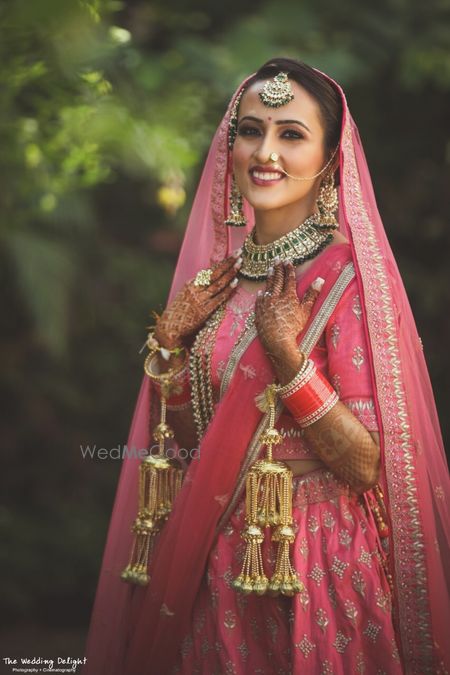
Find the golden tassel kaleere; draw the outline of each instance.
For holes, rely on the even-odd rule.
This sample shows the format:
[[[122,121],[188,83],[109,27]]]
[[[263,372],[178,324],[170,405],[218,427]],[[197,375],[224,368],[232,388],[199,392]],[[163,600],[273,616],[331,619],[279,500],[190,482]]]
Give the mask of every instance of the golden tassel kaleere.
[[[274,595],[280,594],[291,596],[301,591],[304,587],[290,561],[289,548],[295,537],[292,514],[292,472],[287,464],[272,458],[272,446],[282,442],[282,436],[274,427],[275,420],[276,384],[266,387],[263,396],[259,398],[258,406],[269,415],[268,429],[261,435],[261,444],[266,445],[267,451],[266,458],[257,461],[250,467],[246,482],[246,526],[242,534],[243,539],[247,543],[241,574],[233,580],[233,588],[246,594],[253,592],[259,595],[269,592]],[[277,542],[278,546],[274,573],[269,580],[264,571],[261,550],[265,535],[263,530],[267,527],[275,528],[272,535],[272,541]]]
[[[170,396],[173,390],[171,379],[177,371],[171,370],[161,375],[154,374],[151,369],[151,364],[157,349],[151,347],[154,343],[149,335],[148,345],[153,349],[145,360],[144,369],[146,373],[150,378],[159,382],[161,386],[161,409],[160,422],[156,427],[152,436],[159,446],[158,456],[149,455],[143,460],[139,468],[139,482],[138,515],[132,526],[132,533],[135,534],[129,563],[122,572],[121,577],[124,581],[141,585],[147,585],[149,581],[148,567],[156,535],[160,532],[162,526],[170,514],[174,500],[182,485],[183,471],[174,460],[165,457],[165,441],[174,437],[174,433],[171,427],[166,423],[166,401]]]

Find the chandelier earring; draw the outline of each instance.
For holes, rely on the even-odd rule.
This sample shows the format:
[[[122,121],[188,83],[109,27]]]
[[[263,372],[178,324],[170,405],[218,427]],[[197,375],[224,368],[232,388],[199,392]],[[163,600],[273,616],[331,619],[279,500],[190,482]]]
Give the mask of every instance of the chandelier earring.
[[[336,221],[335,213],[338,208],[338,195],[334,180],[334,171],[331,170],[326,173],[321,183],[317,199],[317,207],[319,212],[318,217],[321,226],[325,228],[337,229],[339,225],[337,219]]]
[[[231,190],[229,199],[230,211],[226,220],[224,221],[225,225],[233,227],[244,227],[247,225],[247,221],[243,211],[243,198],[236,181],[234,174],[233,173],[232,179]]]

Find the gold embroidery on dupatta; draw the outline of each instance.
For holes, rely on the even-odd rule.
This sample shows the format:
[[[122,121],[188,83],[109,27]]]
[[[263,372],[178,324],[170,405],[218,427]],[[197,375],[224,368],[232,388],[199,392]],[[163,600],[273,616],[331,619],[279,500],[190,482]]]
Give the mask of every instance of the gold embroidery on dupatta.
[[[395,551],[397,586],[401,591],[398,595],[398,603],[403,649],[412,673],[419,675],[433,672],[433,646],[427,592],[427,573],[424,552],[424,539],[420,521],[414,460],[414,445],[408,420],[408,413],[402,381],[398,342],[395,327],[395,314],[382,252],[377,245],[373,224],[363,201],[349,119],[347,119],[343,135],[344,160],[343,164],[344,178],[343,182],[346,212],[349,219],[357,257],[366,290],[368,326],[374,353],[374,364],[378,396],[384,429],[386,472],[386,477],[392,521],[392,541]]]
[[[228,132],[229,109],[221,126],[218,135],[217,149],[215,159],[215,168],[212,187],[211,202],[212,225],[214,232],[214,237],[213,250],[211,256],[211,263],[215,263],[221,261],[226,256],[227,244],[227,229],[224,225],[225,212],[224,211],[224,186],[226,183],[226,179],[228,155],[228,142],[227,138]]]

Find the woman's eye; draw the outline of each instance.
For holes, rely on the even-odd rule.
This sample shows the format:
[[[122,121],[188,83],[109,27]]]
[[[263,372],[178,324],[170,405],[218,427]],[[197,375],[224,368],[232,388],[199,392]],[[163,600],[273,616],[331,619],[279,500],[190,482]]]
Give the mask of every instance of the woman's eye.
[[[245,126],[239,128],[238,133],[243,136],[255,135],[259,133],[259,129],[258,129],[254,127],[249,127]]]
[[[289,129],[285,131],[284,131],[282,135],[284,137],[297,140],[298,139],[302,139],[303,135],[298,132],[294,130],[289,130]]]

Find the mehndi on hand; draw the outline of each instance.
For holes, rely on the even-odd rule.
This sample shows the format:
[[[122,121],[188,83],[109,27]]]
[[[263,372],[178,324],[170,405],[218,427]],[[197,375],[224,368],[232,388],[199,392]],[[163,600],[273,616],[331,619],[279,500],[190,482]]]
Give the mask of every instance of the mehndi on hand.
[[[236,274],[241,264],[233,254],[212,267],[211,282],[207,285],[195,285],[195,277],[189,281],[182,287],[173,300],[158,319],[155,328],[155,337],[161,345],[168,349],[171,349],[182,344],[184,339],[199,329],[216,309],[234,293],[237,283]],[[230,286],[230,282],[235,284]]]
[[[274,364],[281,362],[288,355],[292,354],[297,348],[297,336],[304,329],[320,291],[310,287],[306,292],[302,300],[298,298],[296,287],[297,282],[294,265],[289,262],[285,264],[281,262],[275,265],[273,274],[268,279],[265,292],[259,292],[255,305],[255,324],[262,344],[267,354]]]

